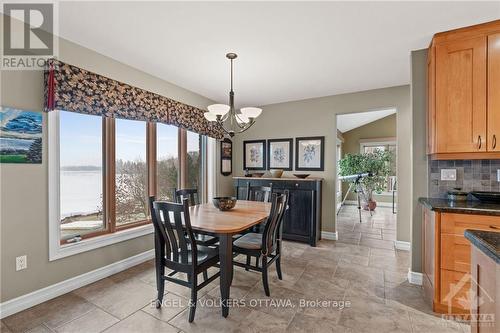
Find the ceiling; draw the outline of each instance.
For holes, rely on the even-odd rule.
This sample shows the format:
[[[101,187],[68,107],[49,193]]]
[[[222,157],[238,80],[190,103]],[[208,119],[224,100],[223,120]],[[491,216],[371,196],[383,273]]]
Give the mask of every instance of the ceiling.
[[[59,2],[59,31],[61,36],[103,54],[217,101],[227,103],[229,86],[229,63],[225,56],[228,50],[239,54],[235,62],[235,83],[236,103],[238,107],[267,104],[405,84],[410,80],[409,51],[427,47],[433,33],[492,20],[500,18],[500,2],[243,2]]]
[[[337,129],[343,133],[370,123],[380,119],[396,113],[396,109],[388,109],[384,110],[372,111],[366,112],[337,115]]]

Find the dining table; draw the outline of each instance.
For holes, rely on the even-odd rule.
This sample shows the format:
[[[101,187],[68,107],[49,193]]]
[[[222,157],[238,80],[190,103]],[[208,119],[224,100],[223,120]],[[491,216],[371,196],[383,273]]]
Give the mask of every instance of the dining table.
[[[221,305],[223,317],[227,317],[229,313],[230,288],[232,283],[233,275],[233,252],[232,248],[234,235],[242,232],[266,220],[270,212],[271,207],[271,203],[242,200],[238,200],[234,208],[226,211],[222,211],[217,208],[211,203],[206,203],[197,205],[190,207],[190,219],[192,230],[214,235],[219,238],[220,281]]]

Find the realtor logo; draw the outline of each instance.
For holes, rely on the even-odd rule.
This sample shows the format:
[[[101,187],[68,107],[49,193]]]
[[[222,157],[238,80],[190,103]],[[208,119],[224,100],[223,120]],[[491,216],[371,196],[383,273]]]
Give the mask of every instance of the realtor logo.
[[[45,67],[47,59],[56,55],[56,47],[57,45],[54,16],[55,18],[55,3],[47,2],[38,2],[34,1],[34,3],[3,3],[3,51],[1,65],[2,69],[9,69],[13,70],[22,69],[41,69]]]
[[[4,19],[4,56],[11,56],[44,55],[53,55],[53,22],[53,3],[4,3],[3,7]]]

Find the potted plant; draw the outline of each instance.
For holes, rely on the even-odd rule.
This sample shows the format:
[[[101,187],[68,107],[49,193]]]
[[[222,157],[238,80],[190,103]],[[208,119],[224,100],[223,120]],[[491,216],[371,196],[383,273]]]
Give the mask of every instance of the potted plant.
[[[360,180],[360,187],[358,188],[360,196],[363,201],[363,208],[366,210],[374,210],[376,207],[376,202],[373,197],[374,193],[382,193],[386,188],[388,177],[391,173],[391,163],[394,155],[389,151],[375,150],[374,152],[357,154],[346,154],[339,162],[339,176],[355,175],[365,173],[370,173],[370,176],[364,177]],[[355,181],[349,181],[353,183]]]

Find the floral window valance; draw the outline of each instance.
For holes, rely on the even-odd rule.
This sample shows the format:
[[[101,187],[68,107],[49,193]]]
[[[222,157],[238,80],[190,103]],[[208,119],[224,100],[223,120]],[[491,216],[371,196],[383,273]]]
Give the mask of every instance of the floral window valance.
[[[101,116],[138,120],[160,122],[176,126],[204,135],[220,139],[223,135],[223,130],[216,124],[208,122],[203,115],[204,111],[200,109],[171,99],[106,77],[62,62],[51,58],[48,68],[45,73],[45,89],[46,111],[57,110],[62,110]]]

